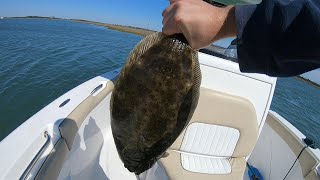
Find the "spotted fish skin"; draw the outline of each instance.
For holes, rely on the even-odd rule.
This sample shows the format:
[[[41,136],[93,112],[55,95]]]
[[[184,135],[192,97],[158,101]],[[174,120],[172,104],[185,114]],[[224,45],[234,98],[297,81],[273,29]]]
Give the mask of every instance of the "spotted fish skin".
[[[150,168],[165,152],[173,143],[186,126],[190,120],[196,107],[198,101],[201,76],[197,52],[190,47],[183,35],[179,34],[170,36],[166,36],[160,33],[155,33],[144,38],[133,50],[129,56],[127,61],[119,75],[111,98],[111,126],[114,139],[118,153],[126,168],[130,171],[139,174]]]

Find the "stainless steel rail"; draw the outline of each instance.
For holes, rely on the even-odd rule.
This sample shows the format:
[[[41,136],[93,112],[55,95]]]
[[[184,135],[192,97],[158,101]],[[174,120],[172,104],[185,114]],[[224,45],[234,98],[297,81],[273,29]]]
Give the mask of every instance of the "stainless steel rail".
[[[29,164],[26,169],[23,173],[19,179],[22,180],[28,179],[27,178],[31,171],[34,166],[42,155],[47,148],[49,146],[51,137],[46,130],[44,133],[44,137],[46,138],[46,142],[44,144],[40,149],[36,155]]]

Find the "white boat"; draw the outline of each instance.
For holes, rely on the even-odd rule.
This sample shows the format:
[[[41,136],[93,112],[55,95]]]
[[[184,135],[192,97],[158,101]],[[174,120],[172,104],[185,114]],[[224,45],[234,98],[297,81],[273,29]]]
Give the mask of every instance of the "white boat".
[[[315,180],[320,178],[320,150],[312,148],[302,140],[306,138],[303,134],[277,113],[269,110],[276,84],[276,79],[265,75],[241,73],[237,63],[226,59],[222,56],[219,57],[199,52],[199,60],[201,65],[202,79],[199,103],[190,123],[168,150],[166,156],[160,159],[152,168],[137,176],[131,173],[123,166],[115,147],[111,131],[109,105],[114,81],[121,69],[117,69],[94,78],[74,88],[51,103],[27,120],[4,139],[0,144],[0,179],[109,179],[113,180],[124,179],[156,180],[161,179],[215,179],[219,180],[232,179],[249,179],[246,162],[258,169],[261,175],[266,179],[301,179]],[[253,167],[252,169],[258,177],[257,171]]]

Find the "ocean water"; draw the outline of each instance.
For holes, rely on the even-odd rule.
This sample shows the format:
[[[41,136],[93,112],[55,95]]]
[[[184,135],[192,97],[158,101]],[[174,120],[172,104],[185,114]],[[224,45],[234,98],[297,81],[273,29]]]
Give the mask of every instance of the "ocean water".
[[[121,67],[132,48],[141,40],[141,36],[106,29],[106,28],[64,20],[8,19],[4,20],[0,20],[0,141],[22,123],[42,108],[69,90],[85,81],[110,70]],[[277,84],[275,93],[271,109],[277,112],[284,117],[307,136],[313,139],[320,145],[320,89],[309,85],[299,80],[292,78],[279,78]]]
[[[276,87],[273,99],[270,109],[278,113],[287,120],[309,138],[313,139],[320,149],[320,88],[308,84],[302,81],[295,78],[278,78]]]
[[[51,102],[69,90],[82,83],[94,77],[102,74],[115,68],[121,67],[132,48],[141,40],[140,36],[109,30],[105,28],[91,25],[62,20],[39,20],[8,19],[4,20],[0,20],[0,141],[12,131],[30,117]]]

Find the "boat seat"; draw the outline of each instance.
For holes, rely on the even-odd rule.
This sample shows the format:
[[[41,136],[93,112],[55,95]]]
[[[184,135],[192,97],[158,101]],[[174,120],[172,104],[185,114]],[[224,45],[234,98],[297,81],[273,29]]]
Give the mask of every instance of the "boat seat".
[[[245,158],[251,153],[256,143],[258,136],[258,125],[255,110],[251,102],[243,98],[211,90],[205,88],[201,88],[200,93],[199,102],[194,114],[187,127],[180,135],[167,152],[168,155],[160,159],[160,164],[162,165],[170,179],[211,179],[242,179],[246,168],[246,162]]]

